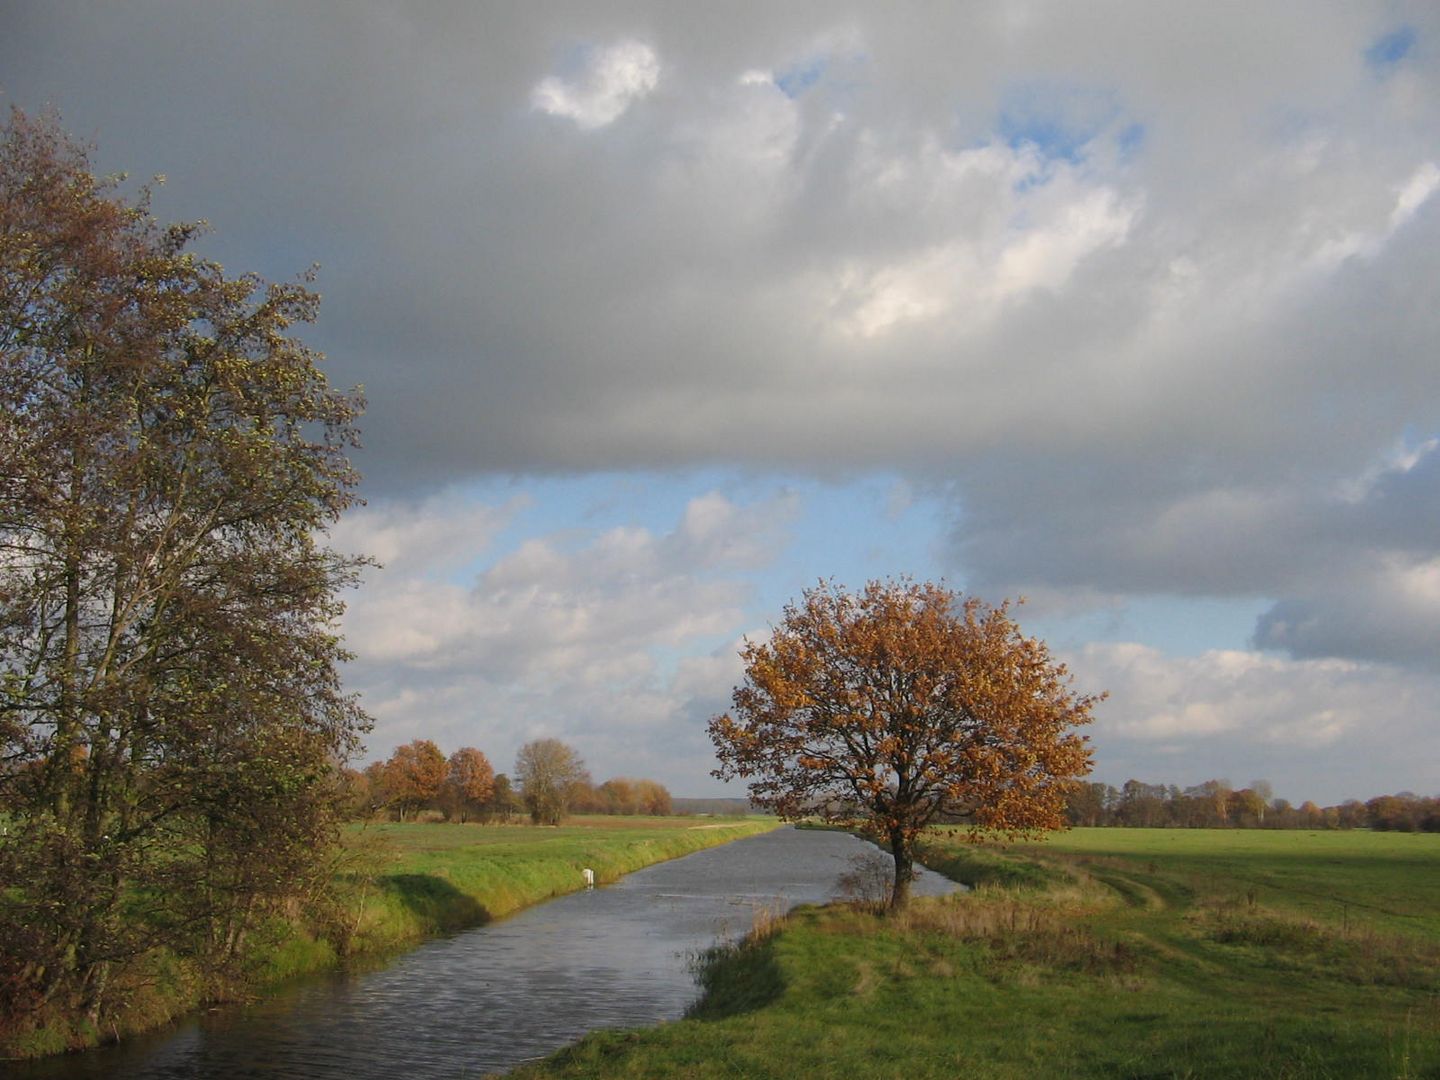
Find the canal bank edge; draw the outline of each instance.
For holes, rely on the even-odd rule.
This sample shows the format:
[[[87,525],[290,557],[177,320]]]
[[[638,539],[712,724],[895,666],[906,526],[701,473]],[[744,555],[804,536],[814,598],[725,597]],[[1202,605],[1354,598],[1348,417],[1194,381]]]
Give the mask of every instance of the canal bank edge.
[[[158,951],[115,977],[126,988],[123,1003],[104,1031],[75,1017],[52,1015],[45,1022],[0,1044],[0,1060],[24,1060],[86,1049],[156,1030],[206,1005],[260,998],[292,979],[393,956],[435,937],[470,928],[586,886],[582,870],[590,868],[601,885],[644,867],[773,830],[781,823],[766,817],[697,822],[693,819],[604,819],[552,827],[439,824],[373,825],[351,831],[336,872],[334,895],[265,926],[248,965],[224,980],[204,979],[194,965],[168,951]]]

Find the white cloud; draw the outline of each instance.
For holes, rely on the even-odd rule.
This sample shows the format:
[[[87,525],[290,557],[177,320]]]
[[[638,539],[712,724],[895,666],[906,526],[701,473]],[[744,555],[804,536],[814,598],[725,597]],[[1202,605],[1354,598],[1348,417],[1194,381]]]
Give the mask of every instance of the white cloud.
[[[345,515],[330,531],[330,543],[339,550],[366,555],[394,571],[422,569],[435,572],[472,560],[487,550],[497,533],[529,505],[525,497],[513,499],[499,507],[470,502],[454,491],[431,496],[417,503],[388,500],[373,506],[358,507]]]
[[[394,536],[390,522],[406,521],[406,535],[453,538],[465,554],[431,543],[427,560],[413,558],[371,575],[343,618],[347,643],[357,654],[348,682],[362,690],[378,725],[371,741],[372,756],[419,733],[446,746],[476,745],[503,760],[526,738],[549,734],[576,740],[598,770],[637,772],[641,764],[672,769],[659,748],[683,744],[690,755],[687,777],[710,756],[702,748],[703,718],[723,708],[738,667],[733,640],[744,625],[751,586],[739,575],[760,568],[782,548],[797,502],[786,494],[742,504],[714,491],[688,501],[671,530],[661,533],[633,525],[532,537],[460,581],[454,569],[471,561],[468,522],[488,519],[486,507],[461,501],[377,506],[350,533],[351,538]],[[645,754],[617,733],[653,741]]]
[[[1396,203],[1389,220],[1389,228],[1391,232],[1405,224],[1434,193],[1440,186],[1440,168],[1432,161],[1427,161],[1421,164],[1399,192]]]
[[[1138,643],[1094,643],[1084,648],[1074,661],[1075,666],[1110,689],[1111,699],[1101,707],[1097,735],[1172,744],[1228,737],[1237,742],[1328,744],[1374,718],[1374,681],[1386,675],[1353,662],[1334,660],[1291,661],[1253,652],[1215,649],[1195,657],[1174,657]]]
[[[1415,760],[1414,747],[1425,744],[1430,728],[1429,711],[1440,686],[1436,675],[1402,673],[1383,665],[1340,660],[1294,660],[1238,650],[1218,650],[1180,658],[1137,643],[1093,643],[1066,658],[1087,689],[1106,687],[1111,697],[1097,707],[1090,734],[1095,745],[1098,776],[1115,784],[1133,776],[1150,782],[1192,784],[1214,776],[1270,777],[1286,797],[1332,802],[1406,788],[1429,790],[1440,784],[1440,767],[1430,758]]]
[[[573,120],[580,129],[591,130],[607,126],[624,114],[633,103],[650,95],[659,84],[660,66],[655,50],[640,41],[624,40],[612,45],[591,50],[581,70],[573,80],[549,75],[535,86],[531,95],[532,106],[539,111]]]

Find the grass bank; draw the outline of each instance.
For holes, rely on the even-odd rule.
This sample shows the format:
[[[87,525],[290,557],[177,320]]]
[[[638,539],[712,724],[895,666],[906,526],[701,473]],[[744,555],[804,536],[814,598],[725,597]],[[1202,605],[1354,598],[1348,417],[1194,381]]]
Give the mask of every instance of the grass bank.
[[[1440,835],[1104,829],[1074,831],[1038,845],[975,849],[942,832],[927,839],[925,863],[976,886],[972,894],[916,902],[897,918],[856,907],[803,908],[739,945],[713,952],[701,973],[705,995],[689,1019],[648,1031],[596,1034],[518,1077],[930,1077],[1075,1077],[1416,1078],[1440,1075]]]
[[[639,868],[776,828],[775,820],[613,817],[579,817],[560,827],[394,824],[372,825],[352,839],[357,868],[346,875],[345,888],[352,920],[338,936],[342,952],[365,954],[391,951],[423,939],[472,926],[583,887],[582,869],[593,869],[597,883],[608,883]]]
[[[775,820],[754,818],[718,819],[595,816],[575,818],[560,828],[511,825],[373,824],[347,830],[345,849],[337,862],[333,895],[322,904],[295,908],[291,918],[262,927],[247,967],[222,986],[204,978],[180,957],[158,949],[118,973],[121,1005],[104,1031],[59,1018],[0,1047],[0,1057],[37,1057],[90,1046],[155,1029],[210,1001],[256,996],[290,978],[334,968],[356,959],[387,955],[433,937],[467,928],[583,887],[582,869],[591,868],[599,883],[610,882],[636,869],[775,828]]]

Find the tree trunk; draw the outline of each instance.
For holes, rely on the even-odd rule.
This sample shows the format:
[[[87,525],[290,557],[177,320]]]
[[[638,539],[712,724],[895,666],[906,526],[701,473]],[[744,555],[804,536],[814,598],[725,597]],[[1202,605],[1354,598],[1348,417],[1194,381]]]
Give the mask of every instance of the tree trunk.
[[[913,868],[913,857],[908,839],[902,830],[892,829],[889,836],[891,849],[894,861],[894,878],[889,906],[891,911],[899,911],[909,903],[911,882],[914,875]]]

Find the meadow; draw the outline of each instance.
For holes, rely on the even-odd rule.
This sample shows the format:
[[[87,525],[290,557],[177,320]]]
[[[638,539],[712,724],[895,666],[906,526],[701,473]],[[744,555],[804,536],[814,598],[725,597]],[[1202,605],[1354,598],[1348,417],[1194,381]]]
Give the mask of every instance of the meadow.
[[[702,818],[583,815],[556,827],[414,823],[372,824],[352,829],[339,871],[339,895],[348,923],[327,936],[327,943],[349,953],[382,953],[434,936],[474,926],[544,900],[583,888],[582,869],[591,868],[599,885],[646,866],[775,828],[779,822],[769,818],[706,819]]]
[[[516,1076],[545,1077],[1059,1077],[1415,1078],[1440,1076],[1440,836],[1398,833],[1079,829],[1041,843],[976,848],[955,833],[933,832],[925,842],[925,863],[973,886],[973,892],[941,900],[918,900],[898,916],[863,903],[804,909],[762,927],[741,945],[712,951],[699,968],[704,995],[687,1020],[642,1032],[599,1033]]]

